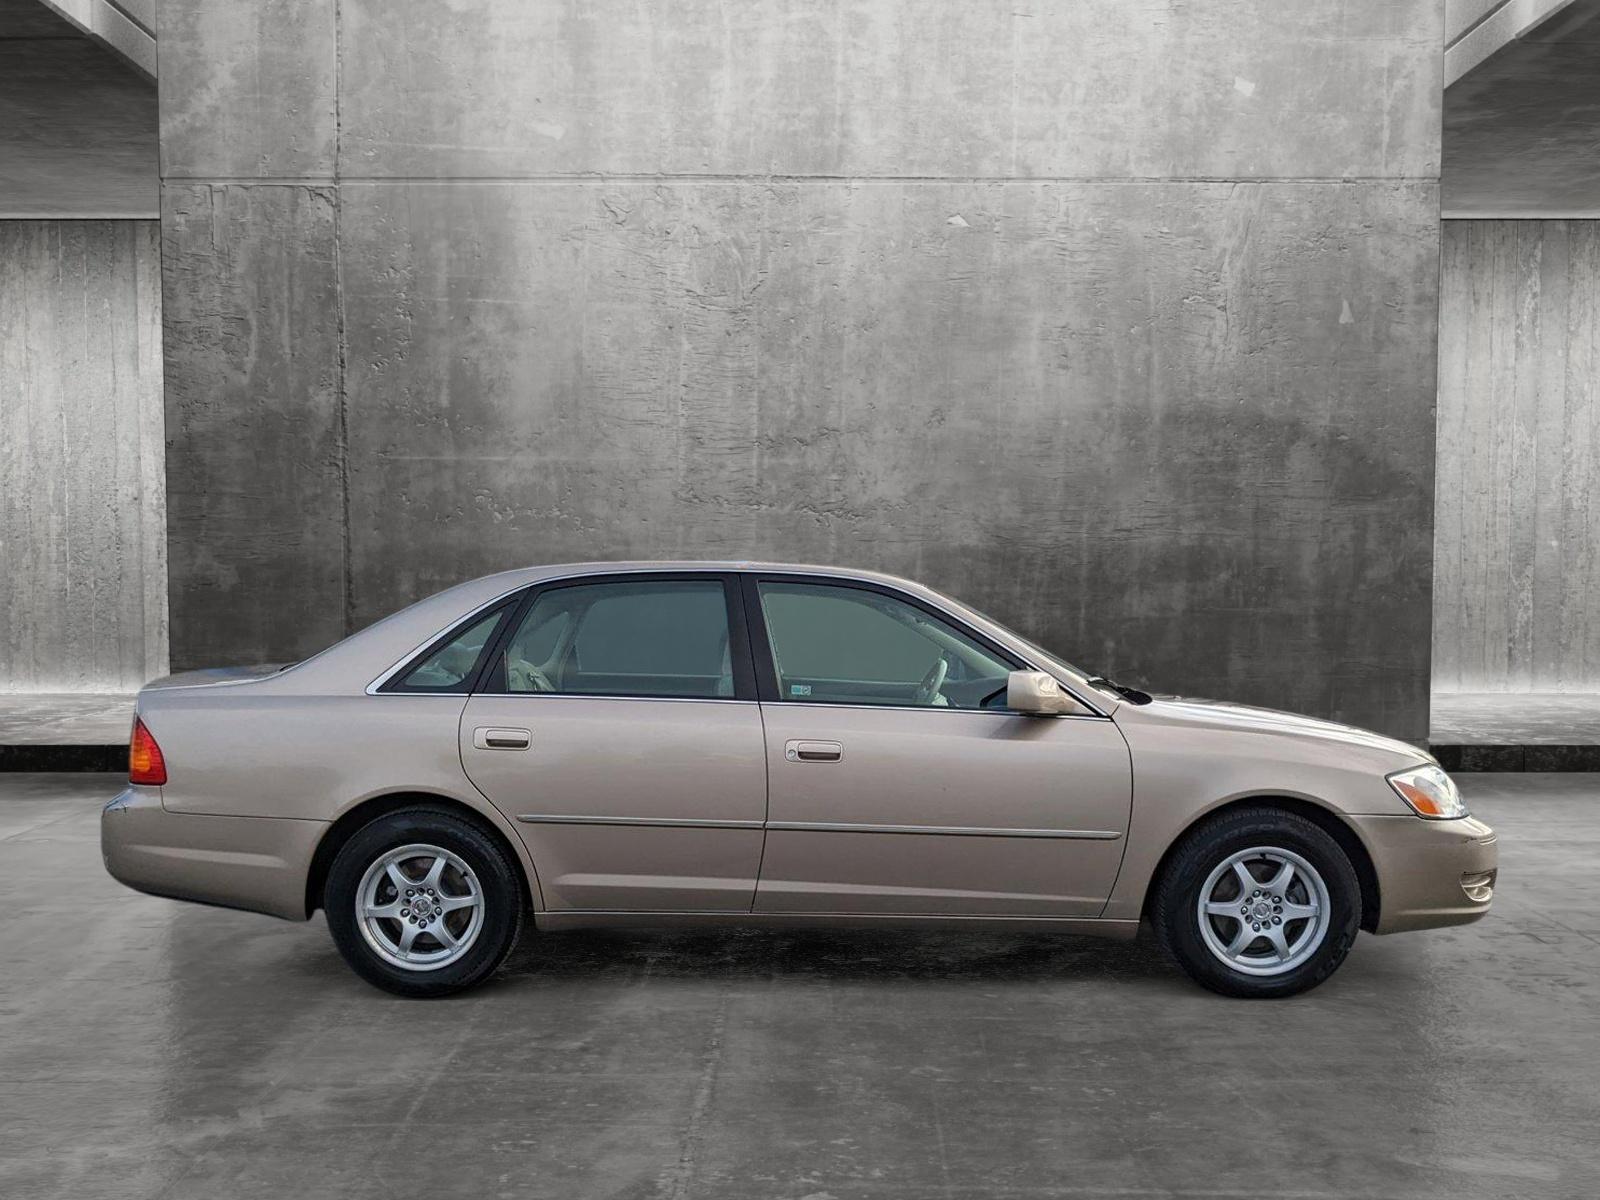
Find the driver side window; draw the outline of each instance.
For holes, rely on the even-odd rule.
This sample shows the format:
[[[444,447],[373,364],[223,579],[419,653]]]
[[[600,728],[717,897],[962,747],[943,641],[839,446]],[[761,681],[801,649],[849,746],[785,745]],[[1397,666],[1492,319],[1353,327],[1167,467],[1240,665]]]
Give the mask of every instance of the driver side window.
[[[1015,666],[927,610],[885,594],[852,586],[762,581],[758,585],[781,700],[799,702],[959,708],[1004,707],[1007,675]]]

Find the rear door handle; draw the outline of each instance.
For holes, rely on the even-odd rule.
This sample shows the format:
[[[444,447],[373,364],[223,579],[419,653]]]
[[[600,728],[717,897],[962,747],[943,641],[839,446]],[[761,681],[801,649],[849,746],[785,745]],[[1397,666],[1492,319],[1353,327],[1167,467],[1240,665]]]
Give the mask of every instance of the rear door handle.
[[[531,733],[528,729],[489,727],[480,727],[474,730],[473,742],[474,748],[494,750],[527,750],[531,744]]]
[[[838,762],[842,757],[842,744],[832,741],[790,740],[785,743],[785,756],[788,761],[797,762]]]

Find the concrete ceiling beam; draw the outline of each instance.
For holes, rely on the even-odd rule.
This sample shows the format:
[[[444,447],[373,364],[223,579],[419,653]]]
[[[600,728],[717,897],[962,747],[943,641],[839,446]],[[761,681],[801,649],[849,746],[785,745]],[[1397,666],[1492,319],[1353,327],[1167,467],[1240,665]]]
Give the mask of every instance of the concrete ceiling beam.
[[[155,33],[155,0],[39,0],[42,4],[91,38],[114,52],[152,81],[157,77],[157,55]]]
[[[1446,0],[1446,41],[1444,83],[1448,87],[1503,48],[1525,37],[1573,5],[1574,0]]]

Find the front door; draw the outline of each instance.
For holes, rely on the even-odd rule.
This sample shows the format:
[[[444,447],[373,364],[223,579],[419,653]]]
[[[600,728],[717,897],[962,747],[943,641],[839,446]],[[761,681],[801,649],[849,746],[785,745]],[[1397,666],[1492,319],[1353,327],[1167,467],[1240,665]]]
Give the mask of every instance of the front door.
[[[757,912],[1092,917],[1103,909],[1119,868],[1132,805],[1129,750],[1112,721],[1098,715],[1032,718],[1003,709],[1007,673],[1025,664],[908,596],[862,585],[778,576],[754,582],[749,601],[762,689],[769,785],[768,831],[756,902]]]
[[[486,690],[470,697],[460,721],[460,750],[469,778],[502,812],[515,819],[532,857],[545,905],[551,910],[744,912],[750,910],[761,854],[766,787],[762,732],[735,581],[720,576],[634,575],[547,586],[530,597],[489,667]]]

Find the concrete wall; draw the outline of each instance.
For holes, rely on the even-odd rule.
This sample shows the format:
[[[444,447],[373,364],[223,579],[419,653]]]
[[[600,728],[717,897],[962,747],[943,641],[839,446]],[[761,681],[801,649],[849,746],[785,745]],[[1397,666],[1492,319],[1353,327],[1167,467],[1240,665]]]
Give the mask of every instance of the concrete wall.
[[[221,0],[167,0],[160,14],[174,657],[182,664],[299,655],[450,581],[514,563],[634,555],[761,555],[889,568],[950,589],[1078,659],[1163,686],[1349,717],[1416,738],[1426,736],[1442,9],[1423,0],[1287,6],[1276,0],[1019,5],[1012,0],[754,0],[744,3],[342,1],[324,6]]]
[[[0,625],[0,691],[130,690],[166,670],[167,646],[158,229],[155,221],[0,221]]]
[[[1451,221],[1444,223],[1441,316],[1434,672],[1439,689],[1477,691],[1600,689],[1600,544],[1600,221],[1546,221]]]

